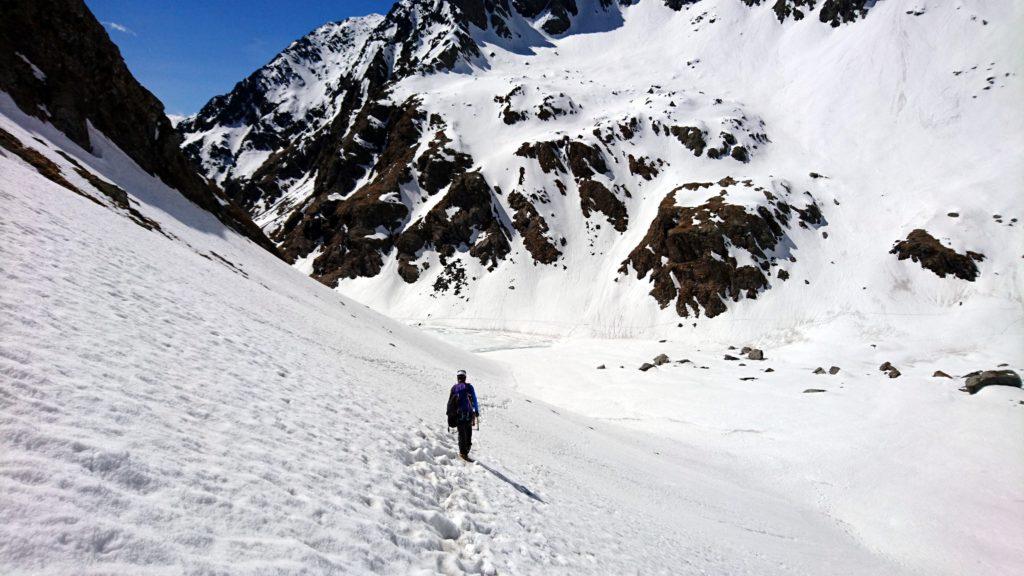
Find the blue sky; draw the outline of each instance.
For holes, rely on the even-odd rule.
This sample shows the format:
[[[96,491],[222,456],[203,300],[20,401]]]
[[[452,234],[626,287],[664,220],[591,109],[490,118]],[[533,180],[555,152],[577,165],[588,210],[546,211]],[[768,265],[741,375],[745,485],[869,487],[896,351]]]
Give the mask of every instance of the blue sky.
[[[374,12],[383,13],[390,8],[394,0],[196,0],[86,0],[86,4],[104,25],[113,41],[118,45],[130,69],[139,81],[163,101],[169,114],[189,114],[195,112],[212,96],[229,91],[235,84],[267,61],[293,41],[326,22]]]

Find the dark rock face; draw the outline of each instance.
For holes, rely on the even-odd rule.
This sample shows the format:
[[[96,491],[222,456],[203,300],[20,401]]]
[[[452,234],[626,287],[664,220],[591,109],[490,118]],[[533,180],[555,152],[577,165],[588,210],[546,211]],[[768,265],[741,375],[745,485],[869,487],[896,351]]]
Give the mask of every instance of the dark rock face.
[[[526,247],[536,261],[545,264],[551,264],[555,262],[561,253],[549,239],[547,235],[549,228],[547,223],[532,204],[519,191],[513,191],[508,198],[510,207],[516,211],[513,216],[513,225],[523,238]]]
[[[578,9],[575,0],[512,0],[513,5],[519,13],[528,18],[535,18],[545,11],[549,11],[550,17],[541,28],[550,35],[558,35],[567,31],[571,24],[571,16],[578,15]]]
[[[985,387],[994,385],[1007,386],[1021,388],[1022,384],[1021,377],[1015,372],[1011,370],[990,370],[992,371],[973,372],[967,375],[965,385],[961,390],[965,391],[973,395]]]
[[[641,279],[650,274],[653,287],[650,293],[664,309],[674,299],[679,316],[700,315],[702,310],[707,317],[713,317],[726,311],[725,299],[737,301],[742,297],[756,298],[758,292],[770,286],[766,274],[774,260],[764,251],[773,249],[784,235],[795,208],[779,200],[765,190],[767,203],[751,213],[741,206],[725,202],[725,191],[696,207],[681,207],[676,204],[676,194],[681,190],[697,190],[715,185],[711,183],[689,183],[673,190],[663,200],[646,236],[622,264],[619,273],[626,274],[631,265]],[[739,265],[729,252],[731,246],[747,249],[758,266]],[[732,179],[718,183],[724,186],[735,185]]]
[[[453,180],[454,174],[464,172],[469,169],[472,164],[472,159],[469,155],[457,152],[446,146],[452,141],[443,133],[443,121],[436,117],[431,120],[431,126],[438,129],[427,149],[415,163],[420,174],[418,181],[421,187],[431,195],[437,192]]]
[[[665,5],[673,10],[677,11],[681,10],[683,6],[696,3],[701,0],[664,0]]]
[[[560,153],[561,141],[554,142],[550,141],[543,141],[534,143],[526,143],[522,144],[515,154],[522,157],[529,158],[537,160],[541,168],[545,173],[560,172],[565,172],[565,168],[561,160]]]
[[[537,160],[543,172],[571,175],[578,185],[582,213],[589,218],[595,212],[602,212],[616,231],[623,232],[628,228],[628,212],[624,203],[617,194],[600,181],[593,178],[599,175],[606,176],[610,173],[604,154],[598,146],[565,137],[561,140],[525,143],[516,151],[516,155]],[[622,187],[616,186],[616,192]]]
[[[158,100],[134,79],[102,26],[82,2],[74,0],[10,0],[4,2],[0,26],[0,89],[8,93],[22,110],[52,124],[85,150],[93,150],[87,128],[87,121],[105,135],[142,168],[221,220],[225,224],[272,252],[278,252],[243,210],[224,200],[220,191],[200,177],[180,151],[180,141]],[[22,57],[30,61],[46,75],[44,79],[37,78],[32,68]]]
[[[331,286],[341,277],[373,276],[379,273],[383,265],[383,255],[389,252],[395,243],[392,234],[398,229],[408,214],[408,208],[396,198],[402,184],[412,180],[411,168],[415,146],[421,136],[420,123],[425,119],[415,100],[409,100],[401,107],[372,106],[355,123],[366,127],[347,140],[342,150],[350,150],[355,156],[357,147],[369,162],[377,151],[375,178],[343,201],[336,196],[350,193],[357,179],[366,172],[362,167],[359,171],[329,170],[320,174],[322,192],[301,210],[293,212],[275,236],[290,262],[307,255],[321,244],[323,252],[313,261],[313,277]],[[384,238],[380,238],[380,229],[387,231]]]
[[[820,2],[819,20],[823,23],[828,23],[833,27],[862,18],[867,14],[869,4],[873,3],[872,0],[824,0]],[[819,4],[819,0],[775,0],[772,7],[779,21],[783,23],[786,19],[801,20],[806,15],[811,13]],[[748,6],[762,5],[765,0],[741,0]]]
[[[585,216],[590,217],[593,211],[603,212],[616,231],[625,232],[628,226],[628,216],[625,205],[609,190],[602,183],[592,180],[581,180],[579,188],[582,212]]]
[[[660,173],[655,163],[642,156],[637,158],[630,154],[628,156],[628,164],[630,172],[641,177],[645,180],[650,181]]]
[[[526,112],[512,109],[512,101],[515,97],[523,94],[523,90],[522,86],[517,86],[505,95],[499,95],[494,97],[494,101],[502,106],[499,112],[504,123],[510,125],[526,120],[529,116]]]
[[[398,240],[398,257],[400,261],[415,259],[420,250],[429,245],[440,254],[443,264],[458,251],[466,251],[492,270],[510,251],[509,237],[498,217],[498,207],[491,188],[478,172],[469,172],[458,175],[452,182],[448,193],[426,216],[402,233]]]
[[[964,254],[960,254],[950,248],[944,246],[926,231],[922,229],[914,229],[905,240],[897,242],[890,253],[898,256],[899,260],[910,259],[943,278],[948,274],[969,281],[974,281],[979,273],[976,263],[984,260],[984,255],[969,251]]]
[[[319,247],[321,252],[313,261],[313,277],[333,287],[339,279],[379,275],[387,256],[396,250],[399,275],[410,284],[418,279],[421,271],[413,263],[425,249],[436,250],[446,271],[438,290],[454,289],[465,285],[465,270],[448,260],[458,252],[467,252],[492,269],[510,252],[509,234],[501,222],[493,190],[478,172],[467,172],[473,159],[449,148],[442,118],[434,116],[427,120],[414,97],[397,107],[378,103],[365,107],[353,124],[357,129],[342,142],[348,158],[364,158],[367,163],[361,166],[348,163],[329,164],[318,180],[319,193],[301,210],[292,213],[276,236],[291,261],[308,255]],[[412,166],[419,172],[418,184],[428,195],[445,194],[422,218],[411,224],[407,222],[410,212],[401,187],[413,181]],[[417,147],[426,127],[435,132],[425,151],[416,158]],[[355,191],[355,182],[367,173],[367,166],[372,166],[373,177]]]
[[[781,23],[786,19],[791,17],[795,20],[800,20],[804,18],[805,14],[805,10],[810,10],[814,8],[815,0],[777,0],[773,6],[773,10]]]
[[[707,144],[704,137],[704,133],[698,128],[694,127],[685,127],[673,126],[669,128],[670,134],[676,138],[679,142],[692,151],[697,158],[702,155]]]
[[[824,0],[819,16],[819,20],[824,23],[830,23],[832,27],[837,27],[843,23],[852,22],[867,15],[868,10],[867,6],[871,0]]]

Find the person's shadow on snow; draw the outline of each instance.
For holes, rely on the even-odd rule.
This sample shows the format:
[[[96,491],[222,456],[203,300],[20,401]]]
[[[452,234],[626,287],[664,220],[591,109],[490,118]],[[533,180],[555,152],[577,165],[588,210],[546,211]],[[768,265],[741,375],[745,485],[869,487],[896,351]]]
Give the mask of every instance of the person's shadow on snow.
[[[530,489],[523,485],[509,478],[501,472],[492,468],[477,460],[476,464],[480,466],[501,480],[511,485],[518,491],[538,502],[547,504],[546,502]]]

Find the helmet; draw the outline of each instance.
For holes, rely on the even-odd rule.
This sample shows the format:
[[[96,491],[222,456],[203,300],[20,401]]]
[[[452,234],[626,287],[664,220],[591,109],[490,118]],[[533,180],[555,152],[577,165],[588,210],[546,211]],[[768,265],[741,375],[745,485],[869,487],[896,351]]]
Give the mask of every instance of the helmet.
[[[461,369],[456,372],[457,377],[466,377],[467,374],[465,370],[461,370]]]

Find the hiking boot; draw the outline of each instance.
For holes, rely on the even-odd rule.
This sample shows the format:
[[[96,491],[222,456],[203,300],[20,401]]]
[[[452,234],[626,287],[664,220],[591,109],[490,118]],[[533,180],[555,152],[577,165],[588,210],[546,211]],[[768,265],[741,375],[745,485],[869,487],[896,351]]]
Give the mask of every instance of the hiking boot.
[[[470,458],[468,454],[460,454],[460,458],[465,461],[469,462],[473,462],[475,461],[471,458]]]

